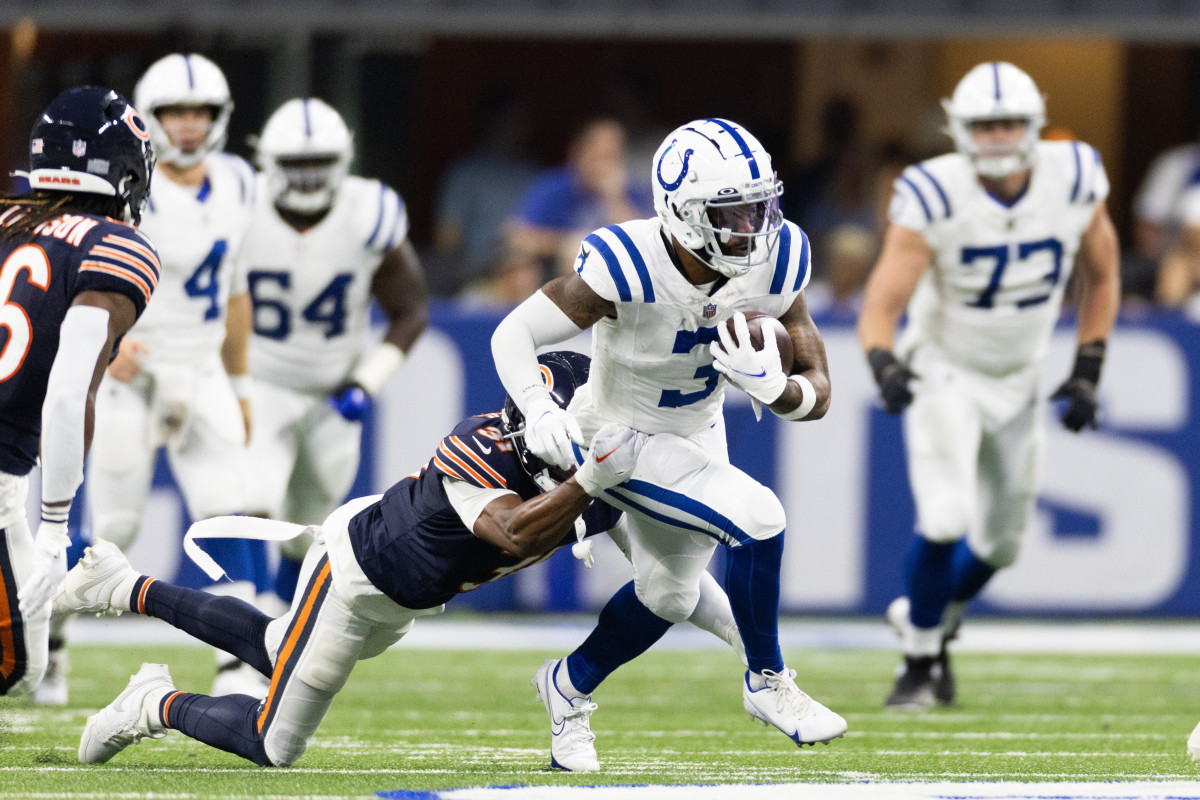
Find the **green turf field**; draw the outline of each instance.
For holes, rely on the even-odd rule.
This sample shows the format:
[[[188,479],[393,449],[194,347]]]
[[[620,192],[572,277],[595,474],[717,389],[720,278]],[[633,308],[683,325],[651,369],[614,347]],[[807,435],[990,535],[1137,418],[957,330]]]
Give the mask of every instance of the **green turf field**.
[[[305,756],[293,768],[269,771],[171,732],[165,739],[140,743],[105,765],[78,765],[75,750],[86,716],[112,699],[143,660],[168,662],[179,687],[206,690],[213,665],[209,651],[192,647],[74,646],[70,707],[47,711],[20,700],[0,700],[0,797],[105,797],[214,798],[372,795],[375,791],[522,784],[756,783],[934,779],[1052,781],[1198,780],[1200,769],[1184,753],[1184,741],[1200,717],[1200,660],[1193,656],[1100,656],[960,654],[957,658],[960,706],[916,716],[884,712],[880,704],[890,685],[895,654],[877,650],[829,650],[789,654],[801,687],[849,719],[850,731],[844,739],[799,751],[782,735],[752,722],[741,708],[738,663],[724,651],[652,652],[617,672],[594,697],[600,708],[592,719],[603,772],[583,777],[549,772],[547,718],[528,681],[543,658],[559,653],[405,650],[402,646],[358,667]]]

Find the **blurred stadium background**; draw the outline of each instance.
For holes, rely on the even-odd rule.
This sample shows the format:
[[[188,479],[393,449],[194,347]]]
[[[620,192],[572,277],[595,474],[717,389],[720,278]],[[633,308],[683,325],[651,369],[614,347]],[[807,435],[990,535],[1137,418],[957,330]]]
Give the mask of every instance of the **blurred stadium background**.
[[[480,141],[487,98],[503,92],[523,97],[533,114],[528,151],[543,167],[559,163],[577,123],[600,112],[620,115],[635,145],[696,116],[724,116],[743,123],[766,143],[788,188],[785,201],[803,194],[806,170],[830,149],[829,110],[840,102],[857,110],[855,143],[879,166],[947,150],[938,102],[969,67],[984,59],[1010,60],[1030,72],[1047,96],[1054,134],[1079,137],[1101,150],[1113,187],[1109,206],[1126,246],[1131,241],[1132,197],[1151,160],[1168,147],[1196,139],[1200,126],[1200,0],[379,0],[124,0],[4,0],[0,5],[0,164],[23,169],[28,131],[36,112],[63,87],[101,83],[131,95],[136,78],[159,56],[176,51],[205,53],[225,70],[236,105],[227,149],[250,159],[250,139],[280,102],[308,93],[339,107],[356,133],[356,172],[382,179],[404,196],[436,299],[430,330],[384,394],[370,423],[356,494],[378,491],[426,462],[439,436],[464,414],[498,409],[503,398],[486,343],[503,311],[450,297],[452,262],[433,248],[437,196],[449,168]],[[1087,617],[1200,616],[1200,524],[1193,506],[1200,475],[1200,435],[1195,424],[1200,373],[1200,329],[1184,315],[1155,308],[1146,298],[1147,267],[1131,252],[1124,265],[1129,295],[1101,388],[1108,415],[1100,431],[1076,438],[1052,426],[1040,516],[1017,566],[999,576],[978,604],[981,613]],[[817,316],[827,340],[835,388],[834,411],[819,425],[755,424],[749,406],[732,397],[727,409],[733,460],[777,489],[791,521],[782,604],[791,613],[877,614],[899,590],[899,566],[913,523],[897,423],[873,408],[873,386],[854,339],[852,314],[833,306]],[[591,611],[628,577],[611,549],[590,572],[566,555],[455,601],[485,610]],[[186,520],[165,470],[160,470],[147,522],[130,558],[143,570],[185,582],[190,578],[177,544]],[[1048,382],[1066,373],[1073,344],[1064,330],[1047,367]]]

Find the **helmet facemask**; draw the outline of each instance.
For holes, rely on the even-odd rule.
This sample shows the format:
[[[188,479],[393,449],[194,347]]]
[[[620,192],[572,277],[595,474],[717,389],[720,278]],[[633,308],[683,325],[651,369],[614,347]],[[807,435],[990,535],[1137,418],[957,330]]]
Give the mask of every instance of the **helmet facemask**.
[[[348,172],[348,159],[343,154],[331,153],[274,157],[268,169],[270,190],[276,204],[282,208],[301,214],[314,214],[329,208],[333,203],[342,180]]]
[[[783,184],[772,177],[744,187],[742,191],[723,190],[714,198],[693,200],[686,204],[687,210],[680,215],[701,237],[703,244],[693,250],[701,261],[724,276],[733,277],[745,274],[754,267],[769,262],[783,224],[779,201]],[[688,213],[697,208],[700,213]]]

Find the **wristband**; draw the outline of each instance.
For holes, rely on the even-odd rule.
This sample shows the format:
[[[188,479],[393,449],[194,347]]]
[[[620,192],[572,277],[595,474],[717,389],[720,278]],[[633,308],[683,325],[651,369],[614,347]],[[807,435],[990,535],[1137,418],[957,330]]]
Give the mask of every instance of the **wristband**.
[[[386,381],[406,360],[406,355],[397,345],[383,340],[361,360],[351,373],[349,379],[358,384],[372,397],[377,396]]]
[[[240,375],[228,375],[231,388],[236,397],[240,400],[250,399],[253,386],[253,378],[248,374]]]
[[[801,389],[802,397],[799,405],[791,411],[781,413],[775,412],[778,417],[788,421],[803,419],[811,413],[816,404],[817,396],[815,388],[808,379],[801,375],[789,375],[788,380],[795,383]]]
[[[1090,382],[1094,385],[1098,384],[1102,365],[1106,352],[1106,340],[1098,339],[1078,345],[1072,371],[1071,378],[1081,378]]]

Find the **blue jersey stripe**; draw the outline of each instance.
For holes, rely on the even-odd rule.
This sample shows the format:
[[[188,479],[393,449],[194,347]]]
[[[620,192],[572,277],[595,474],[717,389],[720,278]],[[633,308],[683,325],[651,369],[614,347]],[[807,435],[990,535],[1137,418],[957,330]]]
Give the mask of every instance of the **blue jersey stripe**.
[[[798,266],[797,276],[793,286],[793,291],[800,291],[804,285],[804,281],[808,275],[811,267],[809,251],[809,241],[807,236],[801,229],[801,249]]]
[[[785,224],[781,232],[779,242],[775,268],[769,292],[771,294],[780,294],[783,288],[790,259],[791,239],[791,232],[789,227]]]
[[[197,202],[203,204],[208,200],[212,192],[212,184],[208,177],[206,176],[196,196]]]
[[[585,237],[585,242],[592,245],[605,261],[609,272],[616,286],[620,300],[629,303],[632,299],[630,287],[621,269],[618,257],[608,244],[599,236],[593,233]]]
[[[648,268],[642,255],[626,231],[615,224],[606,228],[615,235],[628,252],[641,283],[644,302],[653,303],[655,299],[655,294]]]
[[[707,120],[717,125],[726,131],[740,148],[741,154],[747,158],[752,179],[757,179],[761,176],[758,164],[754,155],[747,142],[735,128],[726,121],[719,119],[712,118]]]
[[[1081,184],[1082,174],[1082,166],[1079,151],[1079,142],[1072,142],[1072,149],[1074,158],[1075,172],[1075,177],[1070,198],[1070,202],[1075,203],[1078,198]]]
[[[366,244],[367,247],[373,247],[382,226],[386,210],[386,201],[387,188],[384,184],[380,184],[379,206],[377,219],[372,232]]]
[[[924,166],[919,164],[914,167],[928,179],[935,189],[942,203],[947,220],[951,215],[951,208],[948,197],[938,181]]]
[[[933,217],[929,207],[921,192],[914,182],[906,176],[902,174],[898,179],[904,182],[913,192],[919,201],[926,218],[927,222],[933,222]]]
[[[731,520],[712,508],[685,495],[643,480],[631,480],[623,484],[622,488],[668,507],[673,508],[700,520],[711,530],[721,531],[731,540],[741,545],[751,542],[752,538]]]
[[[388,250],[396,248],[403,240],[401,220],[406,216],[406,205],[401,197],[393,192],[396,198],[398,206],[398,210],[395,222],[392,228],[392,232],[388,239],[386,246]]]

